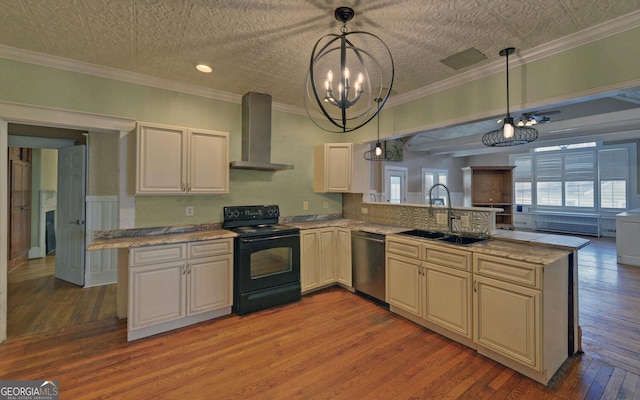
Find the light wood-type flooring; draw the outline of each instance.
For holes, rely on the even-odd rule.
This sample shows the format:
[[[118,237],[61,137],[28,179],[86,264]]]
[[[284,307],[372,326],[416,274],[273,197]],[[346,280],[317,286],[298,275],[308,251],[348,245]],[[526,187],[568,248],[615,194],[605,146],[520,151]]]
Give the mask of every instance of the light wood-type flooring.
[[[34,321],[58,312],[64,322],[28,323],[29,328],[19,328],[13,325],[27,325],[28,318],[17,319],[13,291],[16,280],[13,276],[22,266],[9,274],[9,340],[0,346],[0,379],[36,379],[59,380],[62,399],[358,399],[438,399],[442,398],[495,399],[640,399],[640,267],[616,264],[615,240],[590,238],[594,243],[580,251],[580,320],[585,354],[569,359],[547,388],[467,348],[393,314],[368,300],[336,287],[305,296],[300,302],[243,316],[232,315],[130,343],[126,343],[126,322],[115,319],[115,299],[107,287],[101,300],[91,299],[83,292],[88,290],[56,284],[67,291],[66,300],[43,300],[35,288],[30,303]],[[60,303],[65,312],[51,310],[53,303]]]

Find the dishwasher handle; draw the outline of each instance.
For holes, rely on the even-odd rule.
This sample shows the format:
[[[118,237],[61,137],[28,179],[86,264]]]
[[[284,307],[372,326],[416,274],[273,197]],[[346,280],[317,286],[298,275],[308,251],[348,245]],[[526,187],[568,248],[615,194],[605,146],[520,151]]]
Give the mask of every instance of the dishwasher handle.
[[[362,231],[352,231],[351,233],[351,237],[354,238],[363,239],[380,243],[385,243],[385,235],[368,232]]]

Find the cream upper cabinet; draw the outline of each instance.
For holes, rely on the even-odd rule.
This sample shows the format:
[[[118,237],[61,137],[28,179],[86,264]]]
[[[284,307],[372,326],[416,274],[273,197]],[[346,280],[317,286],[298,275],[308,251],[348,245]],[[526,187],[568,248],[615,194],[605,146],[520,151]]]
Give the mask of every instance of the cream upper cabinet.
[[[350,192],[352,187],[353,166],[352,162],[353,148],[353,144],[349,143],[327,143],[314,147],[314,192]]]
[[[314,192],[324,193],[331,192],[368,193],[369,189],[369,165],[362,155],[369,149],[367,144],[360,145],[351,143],[327,143],[314,147]]]
[[[229,166],[228,161],[228,133],[142,123],[137,126],[137,157],[136,194],[205,194],[228,193]]]

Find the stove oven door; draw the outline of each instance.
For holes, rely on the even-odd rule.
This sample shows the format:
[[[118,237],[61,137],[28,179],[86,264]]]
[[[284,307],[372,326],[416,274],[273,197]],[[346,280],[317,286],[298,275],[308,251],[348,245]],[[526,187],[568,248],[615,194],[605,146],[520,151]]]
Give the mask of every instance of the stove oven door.
[[[236,290],[240,294],[300,281],[300,243],[299,234],[289,234],[265,237],[238,237],[237,242],[235,265]]]

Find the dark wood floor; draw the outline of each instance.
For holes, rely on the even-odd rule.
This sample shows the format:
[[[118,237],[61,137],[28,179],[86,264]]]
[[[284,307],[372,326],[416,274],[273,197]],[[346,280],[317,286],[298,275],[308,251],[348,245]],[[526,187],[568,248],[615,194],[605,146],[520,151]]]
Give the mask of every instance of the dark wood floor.
[[[640,399],[640,292],[640,268],[615,263],[615,241],[600,238],[580,252],[580,314],[585,354],[569,360],[549,387],[545,387],[462,346],[390,313],[385,309],[345,290],[334,288],[304,297],[301,302],[241,317],[233,315],[180,330],[130,343],[126,343],[126,323],[96,311],[98,302],[86,299],[69,301],[68,306],[81,310],[83,304],[93,311],[70,313],[94,316],[96,322],[81,319],[83,325],[51,328],[48,332],[13,335],[0,348],[0,379],[55,379],[60,381],[61,398],[157,398],[360,399],[514,398],[521,399],[600,399],[619,398]],[[9,327],[19,323],[9,314]]]

